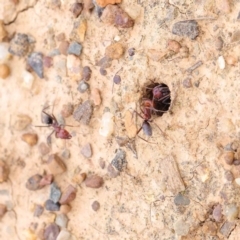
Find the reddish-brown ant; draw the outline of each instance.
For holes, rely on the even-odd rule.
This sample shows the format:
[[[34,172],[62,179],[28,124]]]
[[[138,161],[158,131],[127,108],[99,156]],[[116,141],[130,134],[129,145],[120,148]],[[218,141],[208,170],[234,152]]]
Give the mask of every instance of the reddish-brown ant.
[[[150,137],[151,135],[152,137],[152,128],[150,124],[150,122],[153,122],[152,117],[152,111],[159,111],[164,112],[160,110],[156,110],[154,107],[154,102],[151,100],[147,99],[143,101],[143,110],[141,107],[141,111],[143,115],[143,116],[137,112],[135,110],[134,112],[143,119],[143,121],[142,125],[138,131],[137,132],[137,136],[142,129],[144,133],[144,134]],[[160,130],[163,134],[165,137],[165,135],[161,129],[155,124]],[[147,142],[149,142],[148,141],[139,136],[137,137],[139,137],[143,140]]]
[[[64,125],[58,123],[58,122],[54,114],[48,114],[45,110],[49,107],[45,107],[42,111],[43,114],[46,114],[44,115],[48,117],[45,119],[49,120],[46,122],[47,126],[35,126],[38,127],[53,127],[54,129],[51,134],[47,137],[47,142],[50,146],[51,142],[51,136],[55,131],[55,136],[56,138],[67,139],[71,139],[72,137],[70,133],[66,130],[64,129]],[[66,124],[65,126],[67,126]]]

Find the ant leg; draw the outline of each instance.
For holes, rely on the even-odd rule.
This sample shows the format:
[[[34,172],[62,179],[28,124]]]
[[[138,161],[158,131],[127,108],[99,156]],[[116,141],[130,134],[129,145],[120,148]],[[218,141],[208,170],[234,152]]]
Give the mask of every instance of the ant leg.
[[[156,143],[150,142],[143,138],[138,135],[139,133],[142,129],[142,126],[137,132],[136,134],[138,137],[146,142],[153,144],[158,144]]]
[[[45,108],[41,111],[49,117],[53,119],[54,119],[53,115],[51,115],[46,112],[45,111],[46,108]],[[48,108],[48,107],[47,106],[47,108]]]
[[[135,110],[132,112],[135,113],[140,117],[143,119],[145,118],[140,115],[142,114],[140,114]]]
[[[167,136],[156,123],[153,122],[162,133],[165,139],[166,137],[167,139]]]
[[[36,125],[32,125],[30,126],[37,127],[51,127],[48,125],[44,126]]]
[[[55,131],[54,129],[51,134],[47,137],[47,143],[50,147],[51,143],[51,136]]]

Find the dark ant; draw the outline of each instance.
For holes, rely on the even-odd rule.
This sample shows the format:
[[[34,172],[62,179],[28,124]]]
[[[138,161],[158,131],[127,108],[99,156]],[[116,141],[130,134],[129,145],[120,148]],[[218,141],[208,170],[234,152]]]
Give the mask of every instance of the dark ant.
[[[42,111],[42,114],[47,117],[41,118],[44,119],[44,123],[49,124],[46,126],[35,126],[38,127],[53,127],[54,129],[51,134],[47,137],[47,142],[50,146],[51,142],[51,136],[55,131],[55,136],[56,138],[67,139],[71,139],[72,137],[70,133],[62,127],[65,125],[63,125],[58,123],[58,122],[54,114],[48,114],[45,110],[49,107],[45,107]],[[64,126],[68,126],[70,125],[66,125]]]

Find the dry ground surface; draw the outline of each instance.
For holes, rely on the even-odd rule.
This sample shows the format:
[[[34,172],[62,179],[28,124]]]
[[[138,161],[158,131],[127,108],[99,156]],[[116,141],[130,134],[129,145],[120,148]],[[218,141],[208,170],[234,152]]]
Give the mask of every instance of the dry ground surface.
[[[34,38],[31,51],[40,52],[45,56],[58,47],[61,42],[55,37],[62,33],[69,42],[74,23],[79,20],[86,22],[85,38],[81,39],[82,51],[79,58],[81,67],[88,66],[93,70],[89,82],[90,87],[86,92],[80,93],[77,88],[82,77],[80,72],[75,74],[58,66],[59,62],[65,66],[68,56],[62,55],[52,56],[54,63],[52,67],[44,69],[44,78],[39,78],[35,72],[30,72],[34,77],[34,85],[30,88],[24,88],[22,74],[26,68],[27,55],[22,57],[14,56],[1,59],[1,63],[7,63],[11,70],[11,75],[5,79],[0,79],[0,136],[0,158],[8,165],[10,172],[8,179],[0,184],[0,203],[7,206],[7,211],[0,221],[0,239],[41,239],[41,231],[54,221],[59,212],[44,211],[40,217],[33,216],[35,205],[43,205],[49,197],[50,185],[33,192],[26,188],[26,182],[34,174],[49,174],[47,160],[50,154],[57,153],[68,169],[63,173],[54,175],[54,181],[62,191],[71,183],[77,190],[76,198],[70,203],[72,210],[67,214],[68,220],[67,229],[72,237],[63,239],[229,239],[239,239],[240,230],[238,210],[240,206],[240,166],[226,163],[225,156],[233,154],[235,164],[240,157],[240,109],[239,84],[240,70],[239,61],[240,47],[239,16],[240,0],[227,1],[201,0],[190,1],[124,0],[119,4],[134,20],[134,27],[124,28],[103,22],[96,11],[96,7],[90,13],[86,8],[79,17],[75,19],[69,8],[74,1],[21,0],[17,1],[0,0],[0,17],[9,36],[4,44],[9,47],[11,38],[17,33],[25,33]],[[171,109],[161,117],[153,117],[153,135],[147,138],[142,131],[138,135],[150,142],[144,141],[134,134],[144,120],[134,115],[132,124],[128,112],[140,111],[140,103],[143,96],[144,87],[152,80],[167,84],[171,91]],[[64,127],[74,136],[68,140],[56,139],[53,135],[50,152],[43,156],[39,150],[39,144],[44,143],[51,129],[34,127],[41,124],[41,111],[45,105],[50,105],[49,114],[54,104],[54,113],[58,119],[73,127]],[[63,119],[60,112],[64,104],[71,103],[76,109],[78,105],[87,100],[92,101],[91,92],[95,87],[100,90],[102,102],[97,106],[93,105],[93,112],[90,123],[86,125],[76,121],[73,116]],[[119,59],[114,59],[105,76],[100,74],[100,67],[96,64],[105,54],[106,47],[116,42],[120,43],[124,49],[124,54]],[[174,24],[183,20],[196,20],[199,30],[198,36],[193,40],[186,36],[173,35],[172,30]],[[104,184],[98,188],[90,188],[83,182],[76,182],[74,176],[85,172],[87,177],[95,174],[103,178]],[[118,174],[109,168],[118,148],[126,152],[127,166]],[[105,112],[109,112],[113,115],[114,130],[110,137],[104,137],[99,132],[102,117]],[[184,56],[179,53],[169,51],[168,40],[174,40],[190,50]],[[32,123],[22,130],[16,130],[16,117],[23,113],[32,119]],[[24,133],[37,133],[38,143],[32,147],[21,139]],[[92,147],[92,155],[87,158],[81,154],[81,150],[88,142]],[[129,144],[121,146],[117,143],[116,138],[130,136]],[[119,71],[122,81],[112,89],[114,75]],[[95,200],[101,204],[98,211],[92,210],[92,204]],[[186,71],[200,60],[203,64],[192,71]],[[135,48],[135,55],[130,57],[127,51],[131,48]],[[67,150],[71,153],[69,158],[63,158],[62,153]],[[221,61],[222,56],[225,61],[225,67]]]

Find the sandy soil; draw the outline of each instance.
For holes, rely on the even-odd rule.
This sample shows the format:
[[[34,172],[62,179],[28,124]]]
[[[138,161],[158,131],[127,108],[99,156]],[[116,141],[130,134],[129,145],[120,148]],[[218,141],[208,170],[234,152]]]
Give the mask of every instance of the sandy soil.
[[[234,181],[227,181],[225,174],[228,169],[238,178],[237,166],[226,164],[224,160],[224,147],[230,143],[234,143],[237,150],[239,145],[240,116],[239,79],[239,62],[234,65],[226,64],[224,69],[219,69],[218,56],[233,56],[238,60],[240,51],[239,40],[233,42],[232,37],[239,26],[237,18],[240,7],[240,1],[231,1],[231,13],[220,12],[213,0],[183,1],[132,1],[124,0],[121,6],[135,21],[134,28],[122,29],[101,22],[95,11],[85,16],[87,20],[87,30],[80,59],[82,66],[90,66],[92,70],[90,89],[94,87],[101,90],[102,104],[94,109],[90,124],[86,126],[75,121],[72,116],[64,120],[66,124],[76,126],[72,128],[65,127],[74,137],[70,140],[52,139],[51,153],[58,153],[60,157],[64,149],[69,149],[72,157],[63,160],[68,170],[63,174],[55,176],[54,180],[62,190],[72,183],[73,172],[78,168],[88,176],[95,174],[103,177],[104,185],[98,189],[87,188],[84,183],[77,187],[77,198],[71,203],[72,209],[67,215],[69,219],[67,229],[78,239],[238,239],[239,225],[238,217],[230,221],[225,213],[229,205],[240,206],[240,186]],[[16,114],[25,114],[32,118],[32,125],[41,125],[41,111],[44,104],[55,105],[54,114],[59,118],[63,104],[70,102],[76,106],[81,102],[90,98],[90,91],[79,93],[76,88],[81,77],[61,76],[54,67],[44,69],[44,79],[38,78],[36,74],[33,89],[27,90],[21,86],[21,73],[25,70],[26,58],[13,57],[7,61],[11,69],[11,75],[5,80],[0,80],[1,111],[0,124],[0,157],[10,165],[9,181],[0,184],[0,202],[7,205],[8,211],[0,221],[0,236],[1,240],[12,239],[27,239],[26,234],[32,223],[38,223],[36,233],[46,224],[54,221],[54,213],[46,211],[38,218],[33,216],[34,204],[43,204],[49,198],[49,186],[37,191],[29,191],[25,186],[28,178],[37,173],[41,174],[47,169],[46,164],[49,155],[42,157],[37,146],[44,141],[52,129],[29,126],[23,131],[14,131],[12,123]],[[61,1],[61,8],[52,8],[48,1],[20,1],[16,6],[10,1],[2,1],[0,7],[0,16],[4,21],[8,34],[23,33],[31,35],[36,41],[34,49],[46,55],[52,50],[46,42],[48,38],[47,32],[52,28],[55,36],[63,32],[68,40],[75,20],[69,9],[73,1]],[[114,138],[128,135],[124,126],[124,119],[127,110],[139,109],[143,88],[151,80],[167,84],[171,91],[172,104],[169,112],[160,117],[154,119],[153,136],[148,138],[140,131],[139,136],[157,144],[147,143],[136,136],[135,140],[138,159],[128,147],[121,147],[126,152],[127,168],[116,178],[109,177],[107,167],[114,157],[119,146]],[[176,161],[185,189],[181,194],[190,200],[190,204],[177,206],[174,202],[177,193],[172,193],[168,187],[162,161],[170,156]],[[106,76],[102,76],[96,63],[104,56],[105,48],[117,39],[122,44],[125,50],[123,57],[114,61]],[[176,56],[154,62],[149,54],[150,48],[165,53],[168,39],[172,39],[189,48],[189,58],[180,58]],[[195,18],[200,28],[199,36],[194,40],[184,37],[173,35],[171,30],[174,22]],[[99,135],[100,121],[107,107],[114,116],[115,127],[114,133],[109,139]],[[21,140],[22,134],[28,132],[38,133],[38,145],[31,147]],[[223,216],[220,222],[216,222],[212,216],[212,208],[221,203]],[[91,143],[93,154],[90,159],[83,157],[79,150],[87,143]],[[122,80],[121,85],[115,85],[112,93],[113,75],[122,68],[119,74]],[[235,223],[229,234],[221,232],[221,227],[227,222]],[[216,50],[215,41],[220,35],[224,42],[222,50]],[[185,71],[200,60],[204,63],[190,74]],[[180,236],[175,224],[180,224],[180,229],[189,226],[185,236]],[[91,203],[96,200],[100,203],[100,209],[96,212],[92,210]],[[192,86],[188,88],[184,87],[183,82],[187,77],[191,78]],[[133,57],[128,56],[127,50],[134,47],[137,51]],[[99,159],[105,160],[106,166],[103,170],[99,165]],[[136,116],[137,127],[141,127],[142,119]],[[66,58],[63,54],[53,59]],[[56,47],[60,44],[54,40]],[[14,20],[15,12],[19,12]],[[157,126],[165,133],[165,137]],[[171,16],[170,11],[176,12]]]

